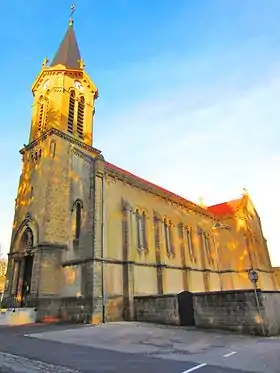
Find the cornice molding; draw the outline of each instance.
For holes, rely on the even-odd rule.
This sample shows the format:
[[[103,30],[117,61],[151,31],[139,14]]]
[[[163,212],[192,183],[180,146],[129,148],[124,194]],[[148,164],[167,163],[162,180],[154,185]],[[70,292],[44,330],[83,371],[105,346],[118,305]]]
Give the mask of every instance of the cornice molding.
[[[64,261],[61,263],[62,267],[79,265],[90,262],[99,262],[115,264],[122,265],[129,264],[135,266],[161,268],[167,268],[180,270],[184,271],[187,270],[195,272],[203,272],[208,274],[212,273],[219,274],[248,273],[249,268],[239,269],[226,268],[221,270],[220,271],[214,268],[204,268],[194,267],[190,265],[173,265],[165,263],[149,262],[143,262],[131,260],[114,259],[114,258],[88,257],[84,259],[76,259]],[[255,268],[259,273],[273,274],[274,270],[273,269]],[[233,289],[232,291],[237,291]]]
[[[77,155],[77,156],[85,161],[89,164],[91,164],[94,160],[94,158],[84,153],[80,150],[72,146],[70,146],[70,149],[73,154]]]
[[[155,186],[146,183],[132,176],[125,174],[120,171],[111,168],[105,163],[105,169],[107,174],[111,177],[119,180],[123,182],[157,196],[172,204],[173,206],[177,206],[182,207],[214,220],[217,220],[217,216],[185,200],[181,197],[166,193]]]
[[[85,150],[91,153],[94,153],[100,155],[101,151],[76,139],[65,133],[53,127],[52,127],[42,135],[20,150],[20,154],[24,154],[25,151],[27,151],[31,150],[37,145],[46,140],[46,138],[51,137],[49,136],[54,135],[67,141],[72,144]]]

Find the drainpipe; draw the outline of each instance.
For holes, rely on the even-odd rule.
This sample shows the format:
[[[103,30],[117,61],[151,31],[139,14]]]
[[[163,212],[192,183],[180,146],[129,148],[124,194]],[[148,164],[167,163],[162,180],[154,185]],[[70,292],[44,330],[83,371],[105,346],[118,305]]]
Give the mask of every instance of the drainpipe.
[[[214,248],[216,257],[216,261],[218,273],[220,289],[220,291],[223,291],[223,286],[221,277],[220,264],[219,255],[217,245],[215,233],[214,231],[213,238]]]
[[[101,212],[101,277],[102,285],[101,283],[102,297],[102,323],[106,323],[106,303],[105,282],[105,261],[104,263],[105,257],[105,206],[105,173],[103,173],[102,180],[102,191]]]

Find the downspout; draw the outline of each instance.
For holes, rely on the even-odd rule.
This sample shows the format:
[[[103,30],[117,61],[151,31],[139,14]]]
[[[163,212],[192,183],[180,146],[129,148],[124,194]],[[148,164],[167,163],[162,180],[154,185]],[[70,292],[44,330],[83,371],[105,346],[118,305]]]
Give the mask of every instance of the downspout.
[[[221,276],[220,266],[220,262],[218,250],[216,238],[215,233],[214,231],[213,235],[214,251],[215,249],[216,261],[217,267],[219,280],[220,290],[221,291],[223,290],[223,286]]]
[[[105,230],[105,173],[103,173],[102,180],[102,190],[101,211],[101,279],[102,285],[101,283],[102,297],[102,323],[106,323],[106,302],[105,281]]]

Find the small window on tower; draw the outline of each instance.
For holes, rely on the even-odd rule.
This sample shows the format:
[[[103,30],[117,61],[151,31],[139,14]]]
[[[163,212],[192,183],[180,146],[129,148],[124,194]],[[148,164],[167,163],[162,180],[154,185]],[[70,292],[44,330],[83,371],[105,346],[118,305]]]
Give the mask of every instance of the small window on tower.
[[[80,235],[81,237],[82,219],[82,214],[83,204],[81,200],[79,199],[75,201],[71,210],[72,214],[72,221],[73,245],[74,249],[77,249],[79,245]]]
[[[75,108],[75,93],[76,92],[72,91],[70,93],[69,103],[68,118],[68,132],[73,133],[74,118]]]
[[[38,102],[38,120],[37,131],[37,135],[40,136],[43,129],[43,125],[44,107],[44,100],[43,96],[41,96]]]
[[[81,208],[82,208],[80,203],[78,202],[76,205],[76,224],[75,235],[75,239],[78,240],[80,236],[81,230]]]

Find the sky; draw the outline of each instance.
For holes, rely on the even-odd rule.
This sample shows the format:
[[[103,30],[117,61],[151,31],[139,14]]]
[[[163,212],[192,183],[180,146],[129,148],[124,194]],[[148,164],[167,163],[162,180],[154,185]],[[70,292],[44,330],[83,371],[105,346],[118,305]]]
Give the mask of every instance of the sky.
[[[86,64],[86,70],[99,89],[94,126],[94,147],[100,149],[107,160],[168,189],[196,203],[202,196],[205,205],[210,205],[240,197],[243,186],[247,188],[261,218],[273,265],[280,266],[280,252],[278,230],[278,220],[280,180],[280,25],[279,20],[280,4],[279,0],[230,0],[77,0],[74,26],[82,56]],[[21,158],[18,152],[28,138],[30,126],[32,97],[31,86],[40,70],[44,56],[52,59],[67,29],[71,2],[67,0],[14,0],[1,3],[0,43],[1,47],[0,92],[1,105],[0,126],[2,134],[0,160],[0,241],[2,252],[6,253],[9,249],[14,207],[21,167]]]

